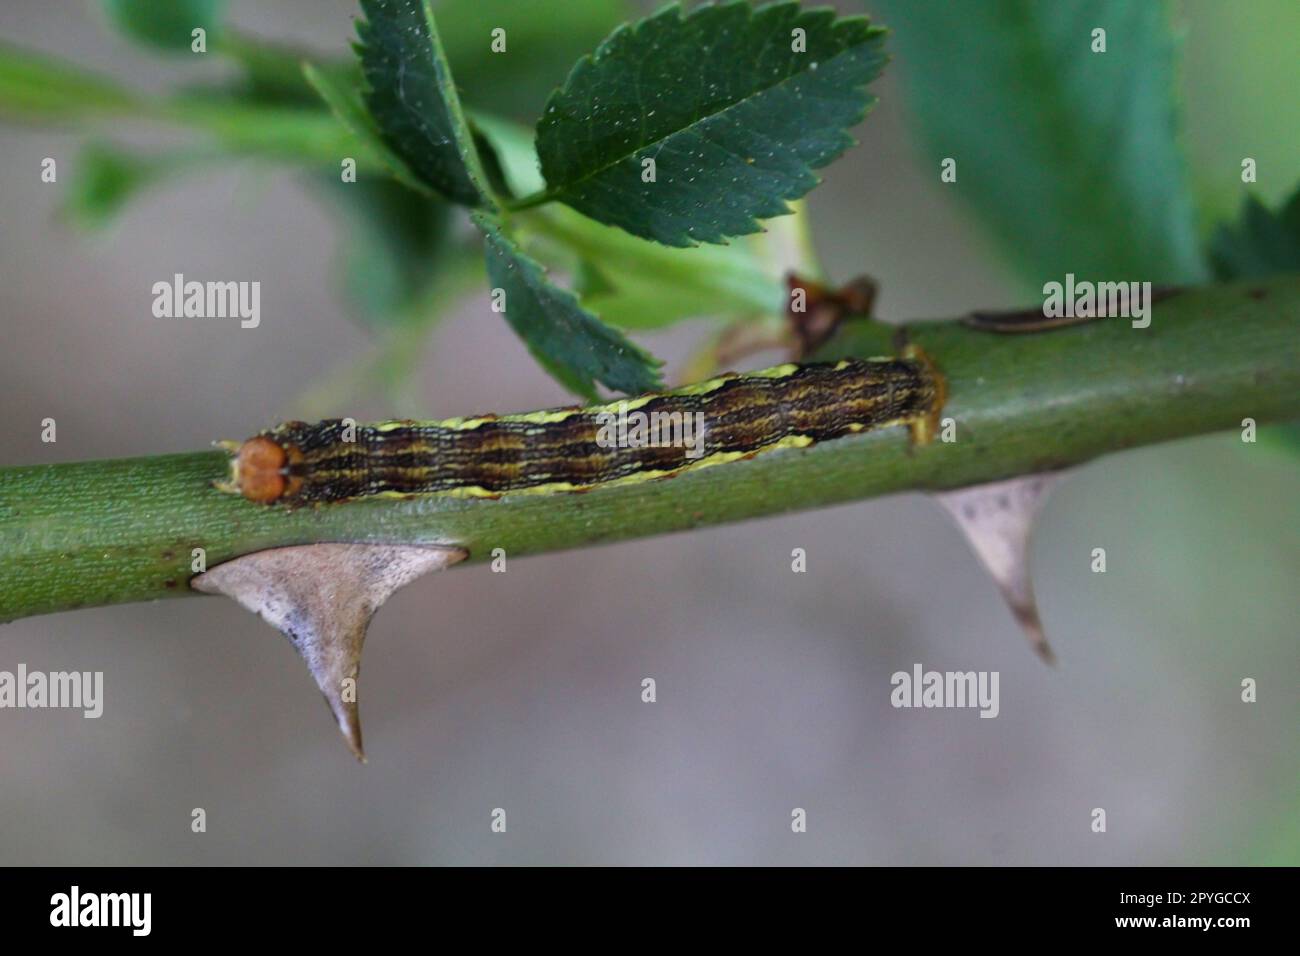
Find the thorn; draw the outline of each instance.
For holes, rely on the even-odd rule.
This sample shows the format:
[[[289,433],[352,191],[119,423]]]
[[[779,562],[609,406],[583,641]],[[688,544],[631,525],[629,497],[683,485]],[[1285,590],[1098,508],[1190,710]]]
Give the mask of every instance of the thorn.
[[[1027,475],[1004,481],[970,487],[932,495],[953,517],[983,565],[992,577],[1034,650],[1045,663],[1053,666],[1057,660],[1047,640],[1035,600],[1029,566],[1029,548],[1034,521],[1061,472]]]
[[[190,587],[203,592],[229,596],[285,634],[301,655],[321,691],[352,754],[365,764],[357,695],[360,659],[370,618],[397,589],[428,572],[440,570],[465,559],[469,552],[456,547],[326,543],[265,550],[242,556],[216,566],[192,579]]]

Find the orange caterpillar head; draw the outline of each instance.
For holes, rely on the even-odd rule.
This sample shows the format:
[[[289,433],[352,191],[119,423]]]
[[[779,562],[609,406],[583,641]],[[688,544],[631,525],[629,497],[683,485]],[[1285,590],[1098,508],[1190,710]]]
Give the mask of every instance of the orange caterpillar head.
[[[223,443],[224,447],[234,452],[230,465],[229,481],[216,483],[219,490],[240,494],[249,501],[262,504],[269,504],[297,494],[303,483],[301,476],[292,474],[293,466],[301,462],[302,456],[298,448],[292,445],[284,446],[268,436],[260,435],[249,439],[241,444]]]

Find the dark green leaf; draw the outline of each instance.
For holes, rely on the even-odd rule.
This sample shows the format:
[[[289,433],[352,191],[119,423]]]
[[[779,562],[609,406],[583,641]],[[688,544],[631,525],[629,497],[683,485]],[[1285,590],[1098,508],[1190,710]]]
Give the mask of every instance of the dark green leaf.
[[[522,252],[512,240],[504,234],[497,219],[476,212],[473,219],[485,234],[488,276],[492,287],[505,291],[504,316],[538,361],[568,389],[589,399],[596,397],[595,382],[631,395],[660,387],[656,360],[580,306],[576,296],[550,282],[541,266]]]
[[[765,234],[720,246],[670,248],[595,221],[561,204],[548,204],[516,219],[515,234],[538,239],[545,263],[573,273],[575,286],[586,307],[606,322],[624,328],[664,327],[689,316],[754,317],[781,313],[787,293],[778,268],[763,260],[759,248],[765,240],[778,239],[781,246],[789,243],[781,232],[796,225],[797,217],[785,217]],[[533,139],[525,127],[476,113],[474,123],[491,142],[513,195],[526,195],[542,188]]]
[[[357,46],[366,83],[365,101],[383,139],[417,176],[447,198],[470,207],[486,203],[484,176],[426,0],[361,0],[366,20],[356,24],[361,41]]]
[[[395,178],[412,189],[433,196],[432,191],[412,173],[403,160],[392,151],[381,137],[372,117],[366,110],[358,87],[348,82],[345,77],[336,72],[326,71],[310,63],[304,63],[301,68],[305,80],[329,107],[337,119],[358,139],[369,144],[374,153]]]
[[[1220,225],[1211,240],[1210,253],[1217,277],[1223,280],[1255,278],[1279,273],[1300,271],[1300,189],[1297,189],[1284,207],[1275,214],[1253,196],[1246,197],[1237,223]]]
[[[138,42],[170,51],[191,51],[192,31],[196,28],[204,28],[208,44],[213,42],[221,29],[225,4],[224,0],[102,0],[109,21],[123,33]]]
[[[1070,272],[1088,279],[1127,277],[1170,283],[1198,281],[1206,275],[1178,134],[1178,113],[1175,101],[1175,48],[1164,3],[1123,0],[991,0],[981,3],[952,3],[945,0],[872,0],[871,9],[888,21],[908,92],[938,178],[941,159],[956,159],[956,182],[943,186],[972,204],[1035,285]],[[1106,30],[1106,53],[1092,53],[1093,29]]]
[[[846,131],[862,119],[874,100],[864,89],[884,66],[883,33],[864,18],[837,19],[832,10],[802,10],[796,2],[782,2],[756,9],[743,1],[699,8],[685,17],[677,5],[611,35],[593,55],[578,62],[564,87],[553,95],[538,126],[538,151],[550,194],[592,218],[669,245],[687,246],[760,231],[758,220],[788,213],[787,201],[804,195],[819,182],[813,170],[828,164],[854,142]],[[642,182],[645,159],[654,159],[656,182]],[[794,30],[806,31],[806,52],[795,52]]]
[[[461,98],[468,105],[532,123],[542,110],[547,96],[563,81],[574,61],[594,48],[612,29],[631,16],[629,0],[528,0],[441,0],[434,8],[444,49],[454,74],[466,81]],[[505,30],[506,52],[492,51],[493,29]]]

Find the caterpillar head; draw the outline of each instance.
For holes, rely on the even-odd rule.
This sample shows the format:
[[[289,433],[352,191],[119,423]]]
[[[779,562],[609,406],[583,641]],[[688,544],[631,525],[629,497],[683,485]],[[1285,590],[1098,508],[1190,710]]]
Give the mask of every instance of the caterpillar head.
[[[295,496],[302,488],[302,477],[292,474],[293,466],[301,462],[301,453],[295,445],[285,445],[266,435],[258,435],[242,443],[224,442],[218,443],[233,453],[230,462],[230,473],[227,481],[215,483],[215,487],[224,492],[239,494],[253,503],[270,504]]]

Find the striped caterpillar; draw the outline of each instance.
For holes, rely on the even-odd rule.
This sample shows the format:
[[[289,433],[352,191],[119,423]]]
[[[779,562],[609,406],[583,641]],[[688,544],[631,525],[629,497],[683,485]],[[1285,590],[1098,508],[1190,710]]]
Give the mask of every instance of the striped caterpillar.
[[[223,443],[232,453],[230,478],[216,487],[261,504],[325,503],[380,496],[444,495],[469,497],[576,492],[673,476],[783,448],[802,447],[870,430],[905,424],[918,445],[930,441],[946,398],[945,381],[918,347],[908,347],[902,357],[786,365],[744,374],[731,373],[699,384],[597,406],[430,422],[392,421],[360,426],[345,420],[283,423],[242,443]],[[680,425],[677,441],[610,441],[611,420],[636,413],[639,420]]]

